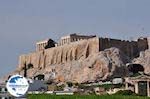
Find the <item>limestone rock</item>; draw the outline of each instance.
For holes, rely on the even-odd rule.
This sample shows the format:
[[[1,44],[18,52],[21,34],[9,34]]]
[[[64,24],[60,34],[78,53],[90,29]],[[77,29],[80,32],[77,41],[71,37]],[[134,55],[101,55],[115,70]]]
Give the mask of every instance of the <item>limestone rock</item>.
[[[20,74],[23,75],[23,69],[26,63],[27,67],[27,76],[32,78],[37,75],[40,74],[44,74],[47,80],[51,79],[57,82],[61,81],[62,82],[69,82],[67,81],[83,83],[84,82],[91,82],[96,81],[109,79],[115,77],[121,77],[125,76],[129,73],[128,72],[125,66],[126,63],[130,62],[129,58],[121,51],[117,48],[113,47],[108,49],[103,50],[105,51],[100,51],[99,39],[100,38],[97,37],[86,40],[83,40],[79,42],[74,42],[70,44],[66,44],[62,46],[55,47],[48,49],[31,53],[25,55],[21,55],[19,59],[19,65],[16,71]],[[29,64],[33,66],[33,68],[29,68]]]
[[[140,56],[139,57],[134,59],[133,62],[134,63],[140,64],[144,66],[145,72],[146,74],[150,74],[150,50],[146,50],[141,52],[140,51]]]
[[[57,82],[61,81],[62,82],[69,82],[67,81],[83,83],[84,82],[90,82],[102,80],[105,80],[112,77],[122,77],[127,75],[128,73],[127,69],[126,69],[125,65],[128,61],[128,57],[123,57],[121,56],[125,56],[119,49],[115,48],[111,48],[100,52],[89,55],[87,58],[80,60],[76,60],[68,62],[61,64],[54,64],[46,67],[45,69],[37,70],[32,71],[32,69],[28,71],[28,76],[33,77],[31,76],[36,75],[42,73],[50,77],[47,79],[51,79],[53,73],[53,79],[54,80]]]
[[[32,64],[34,68],[44,68],[51,65],[60,64],[76,60],[81,60],[86,58],[91,54],[99,52],[99,38],[91,38],[93,39],[85,40],[80,41],[80,43],[76,42],[72,43],[68,45],[67,44],[62,46],[54,47],[55,48],[46,49],[44,50],[31,53],[25,55],[21,55],[19,58],[19,64],[18,68],[21,70],[24,66],[25,62],[28,66],[28,64]]]

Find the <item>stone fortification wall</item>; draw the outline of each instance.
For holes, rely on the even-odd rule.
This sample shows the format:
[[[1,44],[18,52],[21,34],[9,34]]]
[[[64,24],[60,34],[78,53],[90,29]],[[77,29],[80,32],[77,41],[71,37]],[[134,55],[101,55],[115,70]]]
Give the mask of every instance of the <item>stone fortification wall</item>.
[[[131,58],[133,58],[139,56],[140,51],[143,51],[149,48],[148,47],[147,39],[140,39],[137,41],[129,41],[121,40],[106,38],[100,38],[99,41],[100,41],[99,46],[100,51],[104,51],[102,50],[109,48],[114,47],[118,48],[128,56]]]
[[[32,64],[34,68],[46,68],[44,67],[49,66],[55,64],[60,64],[71,61],[75,60],[84,59],[90,55],[91,54],[99,52],[99,38],[97,37],[93,38],[87,40],[83,40],[78,42],[73,42],[67,45],[67,44],[65,45],[52,48],[46,49],[41,51],[30,53],[25,55],[21,55],[19,58],[19,69],[21,69],[23,68],[25,63],[27,64],[25,65]]]
[[[148,38],[139,38],[137,42],[138,42],[138,48],[139,52],[142,51],[146,51],[144,50],[148,49]]]
[[[150,51],[150,37],[148,37],[148,48]]]

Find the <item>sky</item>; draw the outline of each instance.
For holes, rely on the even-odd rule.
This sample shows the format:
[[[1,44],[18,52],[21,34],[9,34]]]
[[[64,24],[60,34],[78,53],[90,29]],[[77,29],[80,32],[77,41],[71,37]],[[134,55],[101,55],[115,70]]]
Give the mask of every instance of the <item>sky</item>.
[[[40,40],[51,38],[58,41],[61,36],[67,35],[71,33],[77,33],[81,34],[90,35],[94,34],[100,37],[107,37],[121,39],[135,39],[142,36],[145,37],[150,36],[150,10],[149,12],[150,6],[150,0],[0,0],[0,59],[0,77],[16,69],[18,63],[18,59],[19,55],[24,54],[35,51],[35,43]]]

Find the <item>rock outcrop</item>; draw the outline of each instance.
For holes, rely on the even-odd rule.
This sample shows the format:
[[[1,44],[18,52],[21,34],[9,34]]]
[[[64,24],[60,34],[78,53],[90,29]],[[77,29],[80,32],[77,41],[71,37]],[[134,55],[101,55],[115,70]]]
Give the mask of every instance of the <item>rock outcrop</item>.
[[[41,68],[41,69],[51,66],[49,65],[61,64],[72,61],[77,60],[81,60],[86,58],[91,54],[93,54],[99,52],[99,38],[96,37],[96,38],[91,39],[87,40],[83,40],[79,42],[81,43],[76,42],[70,43],[72,44],[68,44],[61,46],[55,47],[48,49],[44,49],[46,50],[39,51],[24,55],[21,55],[19,59],[19,64],[18,69],[22,70],[21,69],[24,67],[25,62],[28,66],[28,64],[32,64],[35,69],[37,68]]]
[[[140,64],[141,64],[143,67],[144,65],[145,73],[150,75],[150,50],[148,50],[140,52],[140,56],[139,57],[134,59],[133,62],[133,63]]]
[[[64,82],[68,82],[68,81],[81,83],[86,82],[90,82],[102,80],[105,80],[109,78],[116,77],[123,77],[127,75],[128,73],[128,71],[125,66],[126,63],[129,62],[129,58],[124,55],[119,49],[115,48],[111,48],[103,51],[92,54],[91,54],[86,58],[72,61],[60,64],[56,64],[50,65],[42,69],[39,68],[35,69],[29,69],[28,72],[28,77],[31,77],[40,74],[45,74],[47,80],[53,78],[54,81],[59,82],[59,81]],[[23,70],[22,72],[19,73],[23,73]]]
[[[115,48],[111,48],[106,50],[89,56],[89,57],[82,61],[76,61],[69,63],[65,64],[62,66],[56,66],[55,71],[56,69],[56,78],[60,76],[64,79],[62,80],[68,81],[70,81],[68,80],[82,83],[80,82],[89,82],[101,80],[106,80],[107,78],[116,77],[122,77],[127,75],[127,71],[125,65],[127,58],[122,59],[121,54],[119,50]],[[64,68],[65,67],[67,68]]]

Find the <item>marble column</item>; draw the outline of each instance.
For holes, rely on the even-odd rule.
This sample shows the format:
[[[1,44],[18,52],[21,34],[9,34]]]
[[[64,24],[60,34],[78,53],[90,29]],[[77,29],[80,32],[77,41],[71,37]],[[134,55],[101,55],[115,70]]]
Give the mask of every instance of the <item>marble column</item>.
[[[125,88],[127,91],[129,87],[127,81],[125,84]]]
[[[62,39],[60,42],[60,45],[62,45]]]
[[[62,38],[61,45],[63,45],[63,40]]]
[[[42,50],[42,44],[40,44],[40,50]]]
[[[43,48],[43,44],[41,44],[41,51]]]
[[[68,38],[66,38],[66,43],[68,43]]]
[[[66,43],[66,39],[64,39],[64,45]]]
[[[139,93],[138,88],[138,82],[135,82],[134,87],[135,85],[135,93],[138,94]]]
[[[65,39],[63,39],[63,46],[65,43]]]
[[[69,37],[68,39],[68,44],[69,44],[71,40],[70,39]]]
[[[64,39],[62,39],[62,46],[64,43]]]
[[[36,51],[38,51],[37,48],[37,44],[36,47]]]
[[[44,46],[44,43],[42,43],[42,50]]]
[[[69,39],[68,37],[67,42],[69,45]]]
[[[37,44],[37,49],[39,52],[39,44]]]
[[[38,50],[41,50],[41,44],[39,44],[40,49]]]
[[[147,96],[150,97],[150,87],[149,89],[150,85],[148,80],[147,83]]]
[[[41,48],[41,44],[39,44],[39,51]]]
[[[64,39],[64,45],[66,43],[66,39]]]

